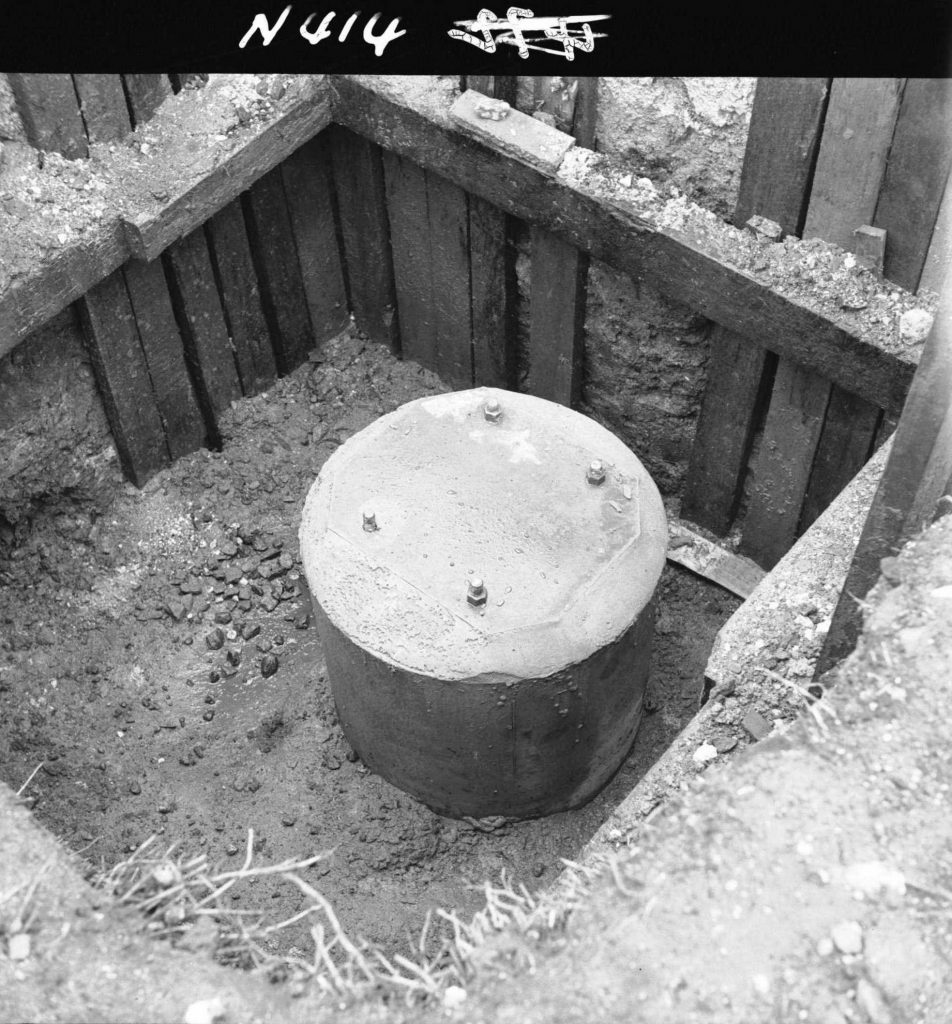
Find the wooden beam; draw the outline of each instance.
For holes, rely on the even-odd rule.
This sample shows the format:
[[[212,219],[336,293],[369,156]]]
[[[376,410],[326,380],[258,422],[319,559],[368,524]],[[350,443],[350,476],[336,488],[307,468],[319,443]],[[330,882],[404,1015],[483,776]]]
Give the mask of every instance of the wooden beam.
[[[334,80],[340,99],[335,115],[352,129],[392,151],[415,160],[514,215],[549,230],[620,271],[642,279],[705,316],[781,354],[789,354],[804,365],[884,407],[900,409],[916,362],[916,350],[902,349],[894,342],[899,307],[891,302],[888,312],[874,299],[863,309],[841,309],[839,303],[803,286],[797,246],[773,247],[769,276],[756,268],[755,242],[700,210],[680,205],[674,227],[666,201],[620,187],[610,158],[582,172],[574,166],[552,175],[462,135],[448,123],[446,98],[437,89],[407,88],[387,79],[359,80],[343,77]],[[802,280],[794,289],[781,282]]]
[[[69,160],[88,156],[88,144],[72,77],[68,74],[31,74],[9,73],[8,78],[28,140],[36,149],[58,152]]]
[[[806,212],[809,189],[831,80],[822,78],[800,78],[760,77],[757,82],[734,222],[741,225],[754,215],[766,216],[780,224],[785,234],[800,235]]]
[[[702,536],[692,529],[689,523],[669,517],[667,559],[684,567],[746,600],[766,575],[765,571],[753,561],[728,550]]]
[[[80,104],[80,109],[89,142],[107,142],[122,139],[131,132],[132,127],[121,78],[117,75],[99,74],[73,74],[73,79]]]
[[[943,197],[919,283],[919,291],[928,290],[937,294],[941,294],[943,283],[949,280],[948,274],[952,264],[952,173],[947,180]]]
[[[142,349],[134,315],[121,273],[115,273],[88,291],[78,305],[89,354],[122,468],[127,477],[139,488],[170,462],[165,432]]]
[[[878,579],[882,558],[895,555],[931,518],[937,501],[946,491],[952,472],[952,293],[947,291],[939,308],[893,440],[892,448],[868,515],[817,666],[817,677],[844,658],[854,646],[861,627],[860,603]]]
[[[213,440],[219,415],[242,395],[240,383],[215,281],[204,230],[199,229],[170,246],[164,258],[175,314],[184,343],[186,355],[206,421],[210,426]]]
[[[182,338],[176,322],[168,287],[161,261],[147,262],[129,261],[121,272],[124,278],[159,412],[163,423],[170,455],[173,460],[200,448],[205,441],[206,429],[185,362]]]
[[[945,187],[952,165],[952,79],[907,79],[881,191],[872,225],[887,230],[887,244],[884,271],[886,277],[910,290],[917,289]]]
[[[278,375],[271,339],[262,305],[260,288],[254,267],[240,200],[235,200],[210,218],[205,228],[228,333],[234,352],[242,390],[245,395],[255,395],[268,388]]]
[[[344,255],[349,302],[357,324],[374,341],[387,345],[397,354],[400,349],[399,326],[396,317],[396,298],[381,148],[345,128],[335,126],[328,132]]]
[[[168,75],[151,73],[153,74],[125,74],[121,76],[123,81],[134,127],[151,119],[165,99],[172,94],[171,84]]]
[[[835,78],[832,85],[802,237],[820,237],[849,251],[854,251],[854,232],[863,225],[872,225],[905,80],[898,78]]]
[[[281,164],[286,196],[315,343],[320,345],[341,331],[349,321],[349,316],[342,264],[332,206],[328,148],[327,140],[321,135],[304,144]]]

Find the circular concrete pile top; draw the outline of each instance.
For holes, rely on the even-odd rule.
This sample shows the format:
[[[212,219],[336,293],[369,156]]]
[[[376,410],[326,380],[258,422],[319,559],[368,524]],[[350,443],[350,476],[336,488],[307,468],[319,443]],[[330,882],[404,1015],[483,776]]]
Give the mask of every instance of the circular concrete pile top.
[[[484,388],[420,399],[405,405],[356,434],[330,456],[307,497],[300,534],[304,568],[313,597],[336,626],[362,648],[403,669],[442,679],[538,678],[575,664],[626,632],[651,597],[665,561],[666,527],[661,495],[639,460],[620,440],[592,420],[555,403],[507,391]],[[467,598],[473,576],[484,581],[486,602],[474,605]],[[604,464],[605,482],[596,485],[586,478],[592,461]],[[484,407],[498,401],[499,418],[487,419]]]

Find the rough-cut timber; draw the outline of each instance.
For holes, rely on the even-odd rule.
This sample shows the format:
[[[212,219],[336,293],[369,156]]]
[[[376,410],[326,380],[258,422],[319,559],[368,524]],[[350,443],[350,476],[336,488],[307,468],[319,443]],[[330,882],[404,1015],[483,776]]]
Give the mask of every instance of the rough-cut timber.
[[[155,397],[133,312],[121,273],[115,273],[88,291],[78,305],[92,364],[123,471],[138,486],[143,486],[151,476],[170,462],[165,432]]]
[[[740,224],[755,215],[766,216],[779,223],[786,233],[801,235],[814,160],[821,133],[830,80],[821,78],[788,78],[760,77],[756,88],[734,222]]]
[[[909,79],[906,83],[887,166],[873,224],[888,231],[884,272],[887,278],[911,290],[917,289],[952,161],[952,79]]]
[[[266,389],[276,378],[277,370],[269,332],[261,301],[260,289],[254,268],[240,200],[235,200],[212,217],[205,227],[228,332],[234,352],[243,393],[247,395],[256,394]]]
[[[904,80],[896,78],[835,78],[833,82],[802,237],[821,237],[848,250],[854,250],[854,231],[863,225],[872,224],[901,99]]]
[[[730,591],[743,599],[747,599],[766,574],[762,568],[749,559],[731,552],[697,533],[688,523],[669,517],[667,559],[680,565]]]
[[[128,211],[123,215],[129,250],[136,257],[150,259],[165,250],[170,243],[206,221],[211,215],[247,189],[260,177],[276,166],[300,145],[329,124],[332,116],[328,91],[318,82],[310,86],[276,118],[256,127],[254,132],[228,138],[219,145],[197,145],[186,131],[179,133],[161,153],[162,163],[178,167],[178,186],[169,198],[145,203],[142,209]]]
[[[894,320],[884,329],[873,302],[864,310],[846,310],[801,286],[786,293],[783,281],[794,278],[797,248],[778,248],[771,276],[760,278],[751,250],[755,243],[705,213],[685,208],[675,227],[665,220],[662,200],[636,200],[613,176],[594,167],[565,166],[554,176],[455,132],[448,121],[444,97],[435,90],[405,89],[406,79],[336,78],[335,85],[340,97],[335,116],[355,131],[393,151],[417,161],[516,216],[550,230],[617,269],[648,281],[664,293],[709,318],[781,354],[791,355],[802,364],[886,408],[900,409],[915,366],[917,350],[901,348],[894,340]],[[600,158],[608,171],[613,161]]]
[[[160,105],[172,91],[168,74],[126,74],[122,75],[129,106],[131,110],[134,127],[151,119]]]
[[[507,234],[506,215],[480,197],[470,193],[468,199],[474,384],[507,388],[513,387],[515,373],[514,324],[514,300],[516,292],[515,267],[515,252]]]
[[[242,395],[241,388],[216,286],[204,232],[198,229],[170,247],[164,258],[177,321],[185,344],[185,351],[207,423],[214,426],[220,413]]]
[[[429,237],[431,295],[437,352],[436,373],[457,387],[471,387],[473,382],[472,336],[467,196],[463,190],[438,174],[427,172],[425,176],[427,196],[427,218]]]
[[[157,260],[150,263],[132,260],[122,270],[159,412],[165,429],[167,443],[172,460],[200,448],[205,440],[206,430],[185,362],[183,344],[176,322],[166,279],[161,261]]]
[[[123,138],[132,128],[121,77],[117,75],[99,74],[73,74],[73,78],[87,135],[90,142],[108,142]]]
[[[813,463],[797,534],[802,534],[819,516],[862,467],[872,452],[874,438],[880,417],[880,409],[836,386],[831,392],[825,420]]]
[[[892,443],[892,448],[848,572],[817,667],[817,677],[845,657],[854,646],[861,627],[860,601],[869,593],[880,574],[882,559],[896,554],[932,517],[937,500],[946,492],[952,475],[952,294],[946,293],[936,316]]]
[[[425,171],[410,159],[385,151],[383,157],[397,306],[399,317],[402,357],[414,360],[435,371],[437,364],[437,342],[431,297],[430,264],[430,243],[428,225],[426,179]]]
[[[400,348],[399,326],[396,317],[396,299],[381,149],[366,139],[341,127],[335,126],[328,131],[344,254],[350,304],[358,326],[374,341],[388,345],[396,354]]]
[[[280,168],[276,168],[258,180],[242,198],[253,260],[262,292],[262,304],[268,325],[279,373],[286,375],[302,363],[315,343],[308,305]]]
[[[176,98],[161,107],[150,126],[157,139],[147,156],[127,145],[120,145],[92,170],[107,213],[87,218],[69,242],[58,241],[63,225],[39,214],[8,223],[6,243],[39,253],[30,274],[9,281],[0,266],[0,356],[131,257],[150,257],[159,254],[169,243],[204,223],[216,210],[230,202],[261,173],[279,163],[301,143],[329,124],[331,84],[324,78],[302,77],[281,101],[276,102],[272,119],[241,124],[225,91],[234,76],[221,76],[221,88],[203,90],[201,105]],[[62,200],[63,179],[51,173],[48,180],[41,174],[39,203]],[[223,126],[233,124],[222,138],[207,135],[208,118],[213,114]],[[90,194],[77,191],[78,212]],[[82,127],[74,92],[75,121]],[[201,131],[202,145],[195,145],[194,132]]]
[[[771,569],[793,544],[814,455],[822,427],[829,395],[829,383],[789,360],[780,360],[778,365],[771,397],[771,404],[757,460],[753,468],[753,483],[750,506],[744,519],[740,551],[765,568]]]
[[[69,74],[11,74],[8,77],[29,143],[38,149],[59,152],[69,160],[88,156],[88,144],[72,78]]]
[[[320,344],[337,334],[349,320],[343,272],[331,199],[327,142],[323,134],[305,143],[280,165],[310,318],[315,342]]]
[[[949,280],[948,276],[952,263],[952,174],[950,174],[936,221],[926,260],[922,270],[919,286],[919,290],[926,289],[935,293],[941,293],[943,283]]]

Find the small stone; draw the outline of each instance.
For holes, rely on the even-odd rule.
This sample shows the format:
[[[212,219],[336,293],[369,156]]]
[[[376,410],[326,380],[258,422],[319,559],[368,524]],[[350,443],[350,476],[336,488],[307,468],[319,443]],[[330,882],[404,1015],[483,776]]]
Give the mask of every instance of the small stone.
[[[8,956],[11,961],[22,961],[26,959],[30,956],[31,948],[31,942],[30,935],[25,932],[18,932],[9,938],[8,943]]]
[[[129,786],[129,792],[133,795],[140,795],[142,791],[140,784],[136,781],[132,781]]]
[[[823,957],[829,956],[833,953],[835,948],[832,940],[828,937],[822,937],[817,943],[816,949],[818,954]]]
[[[542,861],[537,861],[533,866],[532,870],[534,877],[540,877],[546,872],[546,866]]]
[[[176,621],[181,622],[187,614],[187,610],[184,604],[178,601],[170,601],[165,606],[166,610],[170,617]]]
[[[213,617],[215,622],[224,625],[230,624],[232,620],[232,613],[226,608],[223,608],[216,610]]]
[[[718,754],[723,754],[728,752],[735,748],[739,739],[735,736],[724,736],[715,739],[714,746]]]
[[[233,666],[238,666],[241,661],[241,655],[240,651],[233,649],[229,649],[226,653],[226,661]]]
[[[225,1006],[220,996],[193,1002],[188,1006],[182,1019],[182,1024],[218,1024],[226,1018]]]
[[[206,635],[205,640],[207,647],[211,650],[218,650],[223,647],[225,640],[224,632],[219,628],[217,628]],[[218,613],[215,614],[217,620]]]
[[[863,951],[863,940],[862,929],[859,923],[855,921],[843,921],[834,926],[829,935],[838,951],[848,955],[857,955]]]
[[[763,738],[771,731],[772,725],[758,712],[754,709],[750,709],[744,717],[741,723],[742,726],[756,742]]]
[[[279,665],[278,658],[272,654],[267,654],[262,657],[260,664],[260,669],[262,677],[267,678],[274,675],[278,671]]]
[[[282,817],[282,824],[286,827],[293,827],[296,822],[296,817],[291,814],[287,814]]]
[[[446,989],[443,995],[443,1002],[446,1009],[455,1009],[461,1006],[467,1000],[467,993],[462,987],[455,985],[450,985]],[[186,1022],[186,1024],[191,1024],[191,1022]]]
[[[899,339],[903,345],[912,346],[924,341],[932,327],[933,315],[924,310],[917,307],[903,312],[899,318]]]
[[[694,752],[691,759],[698,764],[702,764],[710,761],[714,759],[718,756],[718,751],[712,744],[706,743],[702,743]]]
[[[241,635],[243,640],[248,641],[254,638],[260,634],[261,628],[260,626],[256,624],[246,623],[241,630]]]
[[[203,713],[203,720],[207,722],[211,722],[215,716],[215,712],[212,708]]]

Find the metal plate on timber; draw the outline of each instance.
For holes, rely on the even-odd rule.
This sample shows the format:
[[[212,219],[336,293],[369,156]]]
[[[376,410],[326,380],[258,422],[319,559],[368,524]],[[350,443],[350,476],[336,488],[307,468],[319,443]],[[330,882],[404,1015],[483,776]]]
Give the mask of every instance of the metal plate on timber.
[[[302,554],[312,594],[334,626],[364,650],[398,668],[437,679],[492,683],[545,677],[580,662],[624,635],[650,600],[665,561],[666,523],[659,492],[638,459],[620,440],[592,420],[557,404],[513,392],[483,388],[420,399],[384,416],[347,441],[329,458],[307,497],[301,529]],[[485,584],[485,603],[470,602],[473,577]],[[604,466],[604,482],[591,482],[589,468],[597,460]]]

